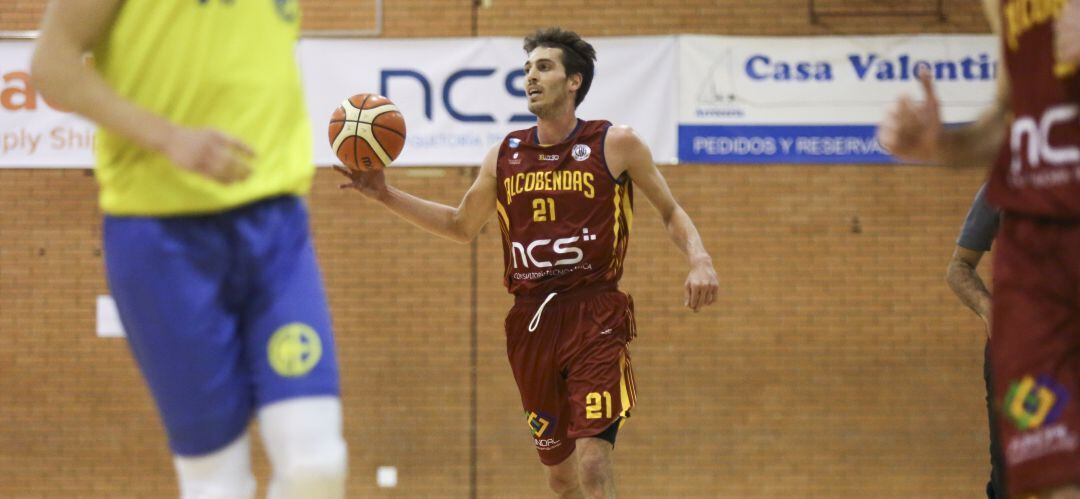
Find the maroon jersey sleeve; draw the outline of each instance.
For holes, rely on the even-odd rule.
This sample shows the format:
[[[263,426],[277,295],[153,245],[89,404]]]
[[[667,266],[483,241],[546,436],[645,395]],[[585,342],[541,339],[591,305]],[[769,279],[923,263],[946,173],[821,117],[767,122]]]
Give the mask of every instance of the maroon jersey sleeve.
[[[569,137],[558,144],[544,145],[537,144],[535,128],[513,132],[502,143],[497,158],[497,212],[504,245],[505,283],[509,291],[516,295],[531,295],[605,284],[616,285],[621,276],[633,218],[632,185],[627,174],[617,179],[610,174],[604,155],[604,139],[611,124],[606,121],[580,121]]]
[[[1015,116],[991,174],[988,192],[992,204],[1007,211],[1054,218],[1080,218],[1080,85],[1076,67],[1059,63],[1055,60],[1053,24],[1066,2],[1056,2],[1053,8],[1039,9],[1027,13],[1028,3],[1013,0],[1002,0],[1002,56],[1011,82],[1011,108]]]

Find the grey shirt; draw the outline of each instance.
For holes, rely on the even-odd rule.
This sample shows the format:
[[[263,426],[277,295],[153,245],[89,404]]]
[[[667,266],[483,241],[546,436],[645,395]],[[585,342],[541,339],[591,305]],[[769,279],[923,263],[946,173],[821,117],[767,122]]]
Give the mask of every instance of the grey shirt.
[[[989,251],[993,240],[997,232],[1000,220],[1000,211],[989,204],[986,198],[986,184],[983,184],[977,193],[967,215],[957,240],[957,245],[964,248],[977,251]]]

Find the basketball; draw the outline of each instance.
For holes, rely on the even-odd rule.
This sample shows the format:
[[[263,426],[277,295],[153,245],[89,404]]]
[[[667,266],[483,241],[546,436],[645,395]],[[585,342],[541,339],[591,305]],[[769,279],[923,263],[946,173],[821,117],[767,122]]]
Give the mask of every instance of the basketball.
[[[403,149],[406,135],[406,127],[402,114],[390,99],[377,94],[361,93],[352,96],[345,100],[332,114],[329,125],[329,142],[338,159],[348,168],[355,171],[375,171],[390,165]]]

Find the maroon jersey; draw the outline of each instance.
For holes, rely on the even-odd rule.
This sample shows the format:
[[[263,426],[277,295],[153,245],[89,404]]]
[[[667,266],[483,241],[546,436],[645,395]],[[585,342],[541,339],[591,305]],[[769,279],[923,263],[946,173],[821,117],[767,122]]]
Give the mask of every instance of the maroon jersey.
[[[1040,1],[1044,8],[1029,8],[1032,2],[1025,0],[1002,0],[1002,19],[1003,57],[1011,83],[1011,108],[1015,117],[990,177],[989,195],[991,202],[1007,211],[1053,218],[1080,218],[1080,98],[1080,83],[1076,67],[1056,63],[1054,49],[1054,23],[1066,1]]]
[[[532,295],[607,284],[615,286],[622,274],[632,220],[632,183],[626,173],[617,179],[612,177],[605,160],[604,142],[610,122],[579,120],[575,130],[561,143],[545,146],[538,144],[535,127],[510,133],[504,140],[499,150],[496,169],[497,185],[497,211],[504,244],[505,284],[514,295]]]

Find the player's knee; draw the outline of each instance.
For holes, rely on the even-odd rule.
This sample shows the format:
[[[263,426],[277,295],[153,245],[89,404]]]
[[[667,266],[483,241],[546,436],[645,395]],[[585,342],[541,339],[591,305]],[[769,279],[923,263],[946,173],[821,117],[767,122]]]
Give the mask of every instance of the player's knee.
[[[568,495],[570,493],[578,489],[580,485],[576,476],[572,476],[551,474],[548,478],[548,485],[553,492],[560,496]]]
[[[296,452],[274,467],[274,480],[281,490],[280,498],[297,498],[328,499],[344,497],[344,486],[347,474],[347,453],[345,443],[340,438],[335,442],[328,442],[307,452]]]
[[[596,453],[584,453],[580,456],[578,465],[581,483],[588,489],[602,486],[607,483],[611,475],[611,464],[608,456],[598,452]]]
[[[224,448],[208,455],[195,457],[176,457],[174,461],[177,472],[181,499],[253,499],[256,489],[256,481],[250,470],[250,446],[248,437],[244,435]]]
[[[347,447],[341,434],[340,402],[334,397],[313,397],[292,400],[269,406],[260,412],[260,425],[273,469],[270,497],[274,499],[331,499],[344,497],[345,484],[347,473]]]
[[[186,483],[181,483],[181,499],[253,499],[256,491],[256,483],[254,477],[242,481],[224,482],[206,482],[194,481]]]

